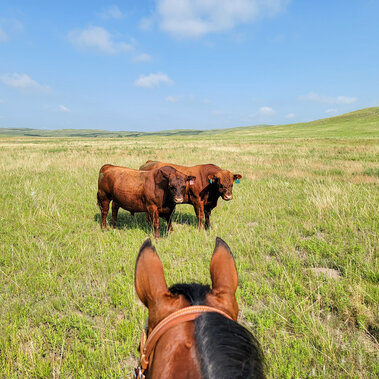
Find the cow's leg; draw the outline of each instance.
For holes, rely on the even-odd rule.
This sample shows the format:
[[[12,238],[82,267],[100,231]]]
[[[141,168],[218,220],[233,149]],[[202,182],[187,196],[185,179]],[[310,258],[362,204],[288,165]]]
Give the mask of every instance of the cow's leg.
[[[203,202],[200,201],[193,204],[198,222],[198,226],[199,230],[201,230],[203,226],[204,214],[204,206]]]
[[[118,211],[120,207],[120,205],[116,202],[113,199],[112,208],[112,220],[113,228],[116,228],[117,226],[117,219]]]
[[[150,206],[149,206],[147,210],[148,210],[149,216],[153,223],[154,232],[154,236],[156,239],[160,238],[159,229],[160,222],[159,221],[159,215],[158,208],[154,205]]]
[[[205,229],[209,229],[211,225],[210,222],[210,217],[212,209],[208,207],[205,207],[204,211],[205,215]]]
[[[101,228],[106,228],[106,220],[109,209],[110,200],[107,198],[106,194],[102,193],[103,192],[98,192],[97,195],[98,203],[101,213]]]
[[[170,212],[172,213],[167,213],[161,216],[164,217],[167,223],[167,227],[168,231],[172,232],[173,230],[172,223],[172,219],[174,212],[175,209],[174,209]]]

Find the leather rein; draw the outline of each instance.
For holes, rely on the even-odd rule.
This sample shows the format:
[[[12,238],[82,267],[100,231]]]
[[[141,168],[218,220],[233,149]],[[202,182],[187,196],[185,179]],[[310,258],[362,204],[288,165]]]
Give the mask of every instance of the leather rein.
[[[148,337],[145,329],[142,331],[140,345],[140,363],[134,372],[134,378],[139,379],[144,379],[145,377],[144,373],[147,369],[149,365],[153,351],[154,351],[156,344],[160,337],[168,330],[174,326],[181,323],[194,320],[203,313],[210,312],[218,313],[232,320],[230,316],[224,312],[216,308],[203,305],[193,305],[179,310],[171,314],[158,323]]]

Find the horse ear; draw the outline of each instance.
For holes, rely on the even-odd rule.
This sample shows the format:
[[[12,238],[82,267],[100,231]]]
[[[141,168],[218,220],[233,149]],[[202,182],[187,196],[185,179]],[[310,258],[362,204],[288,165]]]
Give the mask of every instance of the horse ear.
[[[212,285],[212,293],[226,310],[227,312],[231,314],[234,319],[237,319],[238,311],[238,307],[235,296],[238,285],[238,275],[234,259],[231,251],[229,247],[221,238],[217,237],[216,240],[215,250],[214,250],[210,265],[210,270]]]
[[[163,297],[169,293],[164,275],[163,266],[150,239],[147,239],[141,247],[137,259],[135,269],[135,286],[137,294],[140,299],[147,308],[149,308]]]

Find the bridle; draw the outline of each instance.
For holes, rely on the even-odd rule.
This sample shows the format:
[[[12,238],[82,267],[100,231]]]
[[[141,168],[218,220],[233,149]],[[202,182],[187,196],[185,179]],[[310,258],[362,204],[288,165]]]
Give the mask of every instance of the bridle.
[[[139,379],[144,379],[145,377],[144,373],[148,367],[157,342],[162,335],[168,330],[174,326],[181,323],[194,320],[203,313],[210,312],[218,313],[232,320],[232,317],[226,313],[216,308],[203,305],[194,305],[179,310],[171,314],[158,323],[148,337],[145,329],[142,331],[140,345],[140,363],[134,372],[134,378]]]

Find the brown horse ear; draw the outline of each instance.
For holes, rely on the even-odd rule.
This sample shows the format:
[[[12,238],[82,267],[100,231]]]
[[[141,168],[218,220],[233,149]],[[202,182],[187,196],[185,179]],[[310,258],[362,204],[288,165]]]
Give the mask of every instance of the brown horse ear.
[[[150,308],[169,293],[164,275],[163,266],[150,239],[147,239],[141,247],[137,259],[135,269],[135,287],[138,296],[145,306],[150,309]]]
[[[217,237],[216,240],[215,250],[214,250],[210,265],[210,270],[212,285],[212,293],[217,299],[221,306],[235,319],[237,319],[238,313],[238,307],[235,296],[238,285],[238,275],[234,259],[231,251],[229,247],[221,238]]]

